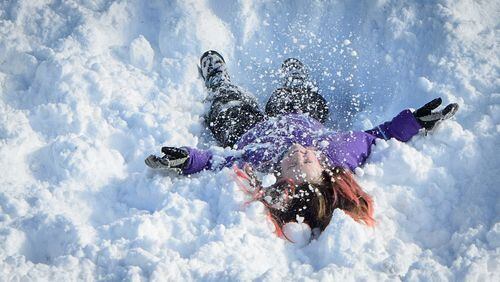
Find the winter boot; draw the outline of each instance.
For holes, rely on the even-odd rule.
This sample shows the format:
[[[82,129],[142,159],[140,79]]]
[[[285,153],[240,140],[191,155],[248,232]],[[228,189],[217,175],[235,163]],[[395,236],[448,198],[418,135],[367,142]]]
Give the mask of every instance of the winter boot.
[[[230,84],[230,78],[226,68],[226,64],[223,57],[217,52],[213,50],[206,51],[201,57],[200,60],[199,72],[205,82],[206,87],[211,90],[215,89],[225,82]]]
[[[307,69],[303,63],[299,60],[295,58],[288,58],[282,64],[280,72],[283,79],[283,86],[286,88],[299,88],[304,87],[309,78],[309,74]]]

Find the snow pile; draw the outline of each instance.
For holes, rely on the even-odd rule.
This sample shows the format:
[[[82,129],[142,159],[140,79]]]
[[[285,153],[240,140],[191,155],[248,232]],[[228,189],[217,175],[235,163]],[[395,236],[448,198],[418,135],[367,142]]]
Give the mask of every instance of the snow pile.
[[[115,280],[297,280],[306,278],[328,280],[500,280],[500,234],[499,167],[500,97],[498,37],[498,1],[344,1],[319,2],[271,1],[14,1],[0,2],[0,274],[1,280],[69,280],[92,279]],[[206,92],[195,67],[201,53],[208,49],[217,49],[225,56],[233,80],[256,94],[263,103],[280,81],[276,71],[285,57],[296,56],[309,65],[322,93],[331,104],[332,115],[327,125],[341,129],[366,129],[388,119],[405,107],[417,107],[437,96],[461,106],[456,119],[440,125],[436,131],[405,144],[393,140],[378,141],[368,164],[356,171],[359,182],[375,198],[376,228],[367,228],[352,221],[343,211],[336,211],[326,231],[309,244],[292,244],[275,236],[260,202],[244,207],[246,198],[233,180],[232,170],[205,172],[189,177],[147,171],[142,160],[163,145],[212,147],[216,144],[203,126]],[[291,236],[304,236],[300,226],[290,226]]]

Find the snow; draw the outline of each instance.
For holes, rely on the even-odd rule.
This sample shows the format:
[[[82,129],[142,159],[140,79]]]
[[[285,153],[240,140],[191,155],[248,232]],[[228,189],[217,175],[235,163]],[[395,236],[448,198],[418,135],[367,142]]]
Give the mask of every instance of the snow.
[[[309,243],[312,233],[311,228],[306,224],[302,222],[304,218],[297,220],[297,222],[292,222],[286,223],[283,227],[283,232],[287,239],[291,242],[297,247],[303,247]]]
[[[135,66],[144,70],[147,71],[151,70],[153,63],[154,55],[154,51],[150,44],[145,37],[141,35],[132,41],[130,45],[130,63]]]
[[[88,280],[308,280],[431,280],[500,281],[500,202],[499,198],[500,96],[498,36],[499,1],[327,1],[310,3],[306,1],[89,1],[13,0],[0,3],[0,280],[49,281]],[[359,224],[337,209],[327,230],[308,244],[306,238],[293,244],[276,236],[261,203],[245,204],[248,199],[235,182],[231,168],[184,177],[171,172],[154,172],[146,169],[143,159],[166,145],[219,149],[203,125],[207,94],[195,68],[201,53],[208,49],[217,49],[225,56],[232,79],[264,102],[279,82],[277,70],[284,59],[294,55],[306,63],[333,111],[328,126],[338,129],[365,129],[391,118],[403,108],[418,107],[438,96],[461,105],[456,117],[426,135],[417,136],[408,143],[378,140],[366,165],[355,172],[361,186],[374,197],[376,226],[372,229]],[[303,236],[297,223],[290,235]],[[266,184],[276,180],[266,176]]]
[[[418,78],[418,84],[421,89],[426,92],[430,92],[432,89],[433,85],[431,81],[427,78],[422,76]]]

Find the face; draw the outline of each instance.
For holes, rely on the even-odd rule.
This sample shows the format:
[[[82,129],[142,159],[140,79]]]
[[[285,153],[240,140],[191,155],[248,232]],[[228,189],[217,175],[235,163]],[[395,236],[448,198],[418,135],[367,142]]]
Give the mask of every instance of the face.
[[[280,161],[281,177],[293,179],[297,184],[301,184],[305,182],[314,183],[320,183],[323,169],[318,158],[319,153],[311,147],[306,148],[299,144],[293,144],[285,154],[284,158]]]

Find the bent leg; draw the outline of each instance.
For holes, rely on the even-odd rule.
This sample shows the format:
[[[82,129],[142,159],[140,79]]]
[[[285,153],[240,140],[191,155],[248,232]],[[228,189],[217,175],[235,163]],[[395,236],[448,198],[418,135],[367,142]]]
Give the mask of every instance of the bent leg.
[[[292,58],[285,60],[281,68],[281,72],[283,75],[283,87],[275,90],[267,102],[265,109],[266,115],[273,116],[294,113],[304,113],[316,119],[322,123],[326,122],[329,112],[327,101],[318,93],[314,84],[309,78],[308,72],[305,66],[299,60]]]
[[[210,93],[213,98],[211,106],[206,119],[206,124],[213,134],[215,138],[224,147],[230,146],[231,147],[239,140],[241,136],[259,122],[263,120],[264,116],[260,110],[257,101],[251,94],[247,93],[242,89],[236,86],[229,84],[222,84]]]
[[[301,113],[309,115],[324,124],[328,118],[329,110],[326,100],[318,93],[309,89],[279,88],[273,92],[266,105],[265,109],[266,115],[273,116],[282,115],[292,113]]]
[[[209,96],[207,100],[211,102],[211,106],[205,121],[214,136],[224,147],[229,146],[233,146],[243,134],[264,118],[263,114],[260,110],[256,98],[239,87],[232,84],[226,66],[224,59],[217,51],[210,50],[201,55],[200,62],[199,71],[205,82],[205,85],[209,91]]]

